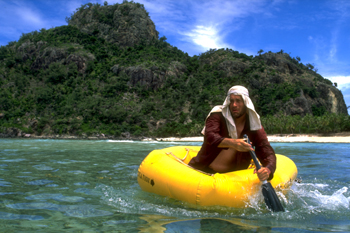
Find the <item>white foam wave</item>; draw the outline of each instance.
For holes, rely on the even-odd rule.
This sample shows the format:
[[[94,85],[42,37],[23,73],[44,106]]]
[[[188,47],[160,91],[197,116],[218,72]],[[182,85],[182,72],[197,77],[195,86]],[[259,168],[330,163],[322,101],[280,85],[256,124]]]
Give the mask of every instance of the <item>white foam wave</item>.
[[[198,144],[197,142],[193,142],[177,141],[170,141],[147,140],[140,141],[126,140],[107,140],[107,142],[120,143],[136,143],[153,144],[157,143],[168,144],[184,144],[188,145],[193,144],[197,145]]]
[[[107,142],[124,142],[133,143],[136,141],[128,140],[107,140]]]
[[[341,206],[346,208],[350,208],[350,205],[349,198],[345,197],[344,194],[345,193],[346,193],[348,189],[349,188],[345,187],[342,188],[331,195],[324,195],[320,192],[317,190],[309,192],[316,198],[323,207],[329,209],[333,209]]]
[[[165,142],[153,140],[136,141],[132,140],[107,140],[107,142],[120,143],[142,143],[147,144],[162,143],[178,143],[176,142],[171,142],[169,141]]]
[[[319,209],[336,210],[342,208],[350,209],[350,197],[346,197],[344,194],[349,190],[346,186],[336,190],[332,188],[327,184],[323,184],[315,183],[316,184],[308,183],[298,184],[292,187],[293,193],[297,195],[297,199],[303,202],[307,208],[312,209]]]

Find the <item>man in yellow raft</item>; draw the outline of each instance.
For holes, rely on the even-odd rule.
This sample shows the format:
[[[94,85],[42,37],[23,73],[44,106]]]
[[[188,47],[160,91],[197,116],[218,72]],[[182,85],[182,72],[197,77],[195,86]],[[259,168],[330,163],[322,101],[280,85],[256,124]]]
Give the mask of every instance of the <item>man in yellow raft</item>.
[[[267,136],[261,124],[260,117],[256,112],[253,104],[249,96],[248,90],[242,86],[232,86],[229,90],[223,105],[215,106],[210,112],[206,120],[205,126],[202,132],[204,135],[204,141],[202,146],[196,157],[192,158],[189,164],[190,166],[208,173],[222,173],[245,169],[249,166],[251,159],[249,151],[253,150],[252,146],[255,146],[255,152],[262,165],[261,169],[255,171],[261,181],[272,179],[276,168],[276,157],[273,149],[268,141]],[[242,139],[244,134],[248,135],[252,145],[249,144]]]

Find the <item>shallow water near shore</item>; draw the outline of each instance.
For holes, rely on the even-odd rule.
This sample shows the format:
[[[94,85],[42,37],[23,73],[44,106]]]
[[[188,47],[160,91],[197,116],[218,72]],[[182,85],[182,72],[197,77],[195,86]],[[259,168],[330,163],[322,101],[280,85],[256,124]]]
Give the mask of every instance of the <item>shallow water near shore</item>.
[[[350,232],[350,152],[350,144],[332,143],[271,143],[276,152],[290,157],[298,167],[298,176],[303,182],[293,184],[290,192],[285,197],[282,193],[278,194],[286,210],[282,213],[272,213],[266,209],[262,196],[253,197],[245,209],[235,209],[224,207],[199,207],[168,198],[144,192],[139,187],[137,181],[137,170],[139,165],[149,152],[156,149],[180,145],[201,145],[201,142],[144,142],[93,140],[76,140],[0,139],[0,229],[4,232],[120,232],[323,232]]]

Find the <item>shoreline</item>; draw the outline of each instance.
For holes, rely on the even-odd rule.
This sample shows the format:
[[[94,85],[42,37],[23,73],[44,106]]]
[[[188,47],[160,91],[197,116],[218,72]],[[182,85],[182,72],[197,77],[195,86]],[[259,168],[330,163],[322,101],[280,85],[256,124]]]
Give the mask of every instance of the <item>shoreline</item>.
[[[154,141],[159,142],[203,142],[203,136],[191,137],[176,137],[158,138],[136,137],[120,138],[110,137],[102,135],[94,136],[84,136],[82,137],[70,135],[61,135],[39,136],[27,134],[23,136],[11,137],[3,137],[0,134],[0,138],[17,138],[38,139],[49,139],[72,140],[101,140],[124,141],[135,141],[150,142]],[[336,133],[327,135],[307,134],[275,134],[267,135],[268,141],[276,143],[280,142],[283,143],[299,143],[303,142],[307,143],[350,143],[350,132],[343,132],[341,133]]]
[[[305,142],[305,143],[309,142],[316,143],[350,143],[350,132],[347,132],[343,133],[338,133],[331,135],[317,135],[299,134],[277,135],[267,135],[268,141],[271,142],[294,143]],[[185,137],[181,138],[177,137],[170,137],[168,138],[156,138],[156,141],[171,142],[203,142],[203,137]],[[146,141],[147,139],[143,140],[141,141]]]
[[[269,142],[287,142],[291,143],[302,142],[323,143],[350,143],[350,135],[345,136],[328,136],[308,135],[301,135],[283,136],[283,137],[276,135],[267,135]]]

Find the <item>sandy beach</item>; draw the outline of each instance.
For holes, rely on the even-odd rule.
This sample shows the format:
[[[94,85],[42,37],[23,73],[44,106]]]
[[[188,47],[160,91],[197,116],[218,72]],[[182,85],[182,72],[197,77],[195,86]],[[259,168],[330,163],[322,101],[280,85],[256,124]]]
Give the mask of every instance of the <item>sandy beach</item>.
[[[269,142],[303,142],[324,143],[350,143],[350,132],[343,132],[325,136],[323,135],[308,135],[304,134],[296,135],[268,135],[268,138]],[[201,142],[203,141],[203,137],[186,137],[182,138],[174,137],[170,137],[168,138],[156,138],[157,141],[164,141],[171,142],[169,141],[178,142]]]
[[[327,135],[307,134],[289,134],[267,135],[269,142],[288,142],[292,143],[299,142],[327,143],[350,143],[350,132],[343,132],[341,133],[336,133]],[[171,142],[203,142],[203,136],[191,137],[179,137],[157,138],[113,138],[102,135],[94,136],[88,136],[82,137],[70,135],[59,135],[39,136],[28,134],[23,135],[25,136],[18,136],[18,138],[23,138],[46,139],[63,139],[76,140],[80,139],[91,140],[101,140],[132,141],[148,141]]]

